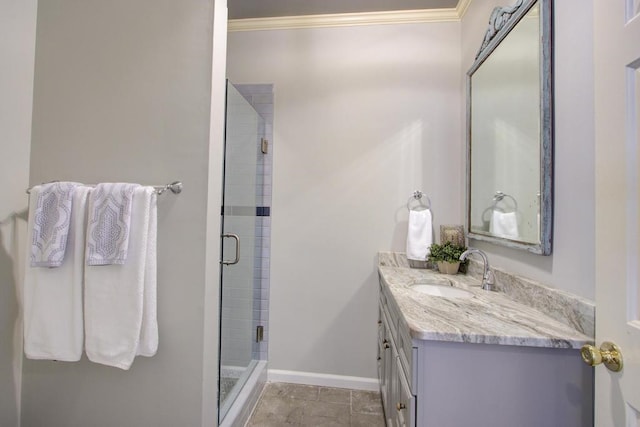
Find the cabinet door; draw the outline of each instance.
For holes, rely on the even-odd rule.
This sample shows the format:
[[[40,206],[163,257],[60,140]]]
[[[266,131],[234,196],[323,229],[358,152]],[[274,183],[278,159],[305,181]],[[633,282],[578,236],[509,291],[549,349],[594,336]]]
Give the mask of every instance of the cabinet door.
[[[392,339],[389,330],[389,325],[386,316],[382,310],[382,327],[384,330],[384,334],[378,346],[379,356],[379,372],[380,388],[384,411],[386,416],[391,413],[391,402],[390,398],[393,373],[394,358],[392,352]]]
[[[415,396],[412,394],[399,357],[395,357],[395,371],[394,388],[392,393],[394,398],[393,405],[391,409],[394,413],[393,420],[396,421],[391,424],[400,427],[415,427]]]
[[[378,333],[377,352],[378,379],[379,379],[380,390],[383,397],[383,401],[386,394],[385,386],[386,382],[385,367],[386,369],[385,362],[388,357],[384,357],[387,351],[385,347],[387,344],[387,325],[382,304],[379,307]]]
[[[400,391],[399,374],[401,370],[399,363],[398,354],[395,345],[390,350],[388,357],[389,362],[388,364],[387,389],[388,391],[387,398],[384,409],[387,422],[387,427],[394,427],[399,426],[398,421],[396,405],[398,401]]]

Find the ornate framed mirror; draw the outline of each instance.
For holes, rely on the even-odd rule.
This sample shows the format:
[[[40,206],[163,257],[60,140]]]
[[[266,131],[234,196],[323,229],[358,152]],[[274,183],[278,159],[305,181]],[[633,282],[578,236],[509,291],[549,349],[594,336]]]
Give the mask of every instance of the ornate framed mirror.
[[[466,226],[470,238],[529,251],[536,254],[550,255],[552,247],[552,199],[553,133],[552,60],[551,54],[552,38],[552,0],[518,0],[513,6],[495,8],[491,15],[489,26],[475,61],[467,74],[467,200]]]

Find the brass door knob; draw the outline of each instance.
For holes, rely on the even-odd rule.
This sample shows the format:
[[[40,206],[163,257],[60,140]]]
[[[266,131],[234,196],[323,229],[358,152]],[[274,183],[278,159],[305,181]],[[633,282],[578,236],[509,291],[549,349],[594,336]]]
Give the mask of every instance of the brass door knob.
[[[399,402],[396,404],[396,408],[399,412],[400,411],[406,408],[406,405],[403,403]]]
[[[584,362],[591,366],[595,366],[602,363],[610,370],[614,372],[618,372],[622,370],[623,366],[623,362],[621,350],[616,344],[609,342],[603,342],[599,349],[591,345],[584,345],[581,349],[581,355]]]

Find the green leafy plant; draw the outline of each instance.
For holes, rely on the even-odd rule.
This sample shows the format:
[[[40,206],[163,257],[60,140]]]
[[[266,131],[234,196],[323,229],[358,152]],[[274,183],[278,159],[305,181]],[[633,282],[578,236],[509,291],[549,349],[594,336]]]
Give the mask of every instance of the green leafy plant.
[[[446,243],[440,244],[435,243],[430,246],[430,252],[428,258],[428,260],[434,263],[439,262],[445,262],[454,263],[460,261],[460,256],[468,247],[460,246],[448,240]]]

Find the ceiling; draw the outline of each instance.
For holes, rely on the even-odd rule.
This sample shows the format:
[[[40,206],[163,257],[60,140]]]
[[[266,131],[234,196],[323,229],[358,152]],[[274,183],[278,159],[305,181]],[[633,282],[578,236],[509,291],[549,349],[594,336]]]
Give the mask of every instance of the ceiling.
[[[413,10],[455,8],[459,0],[228,0],[229,19],[263,18],[272,17],[353,13]]]

